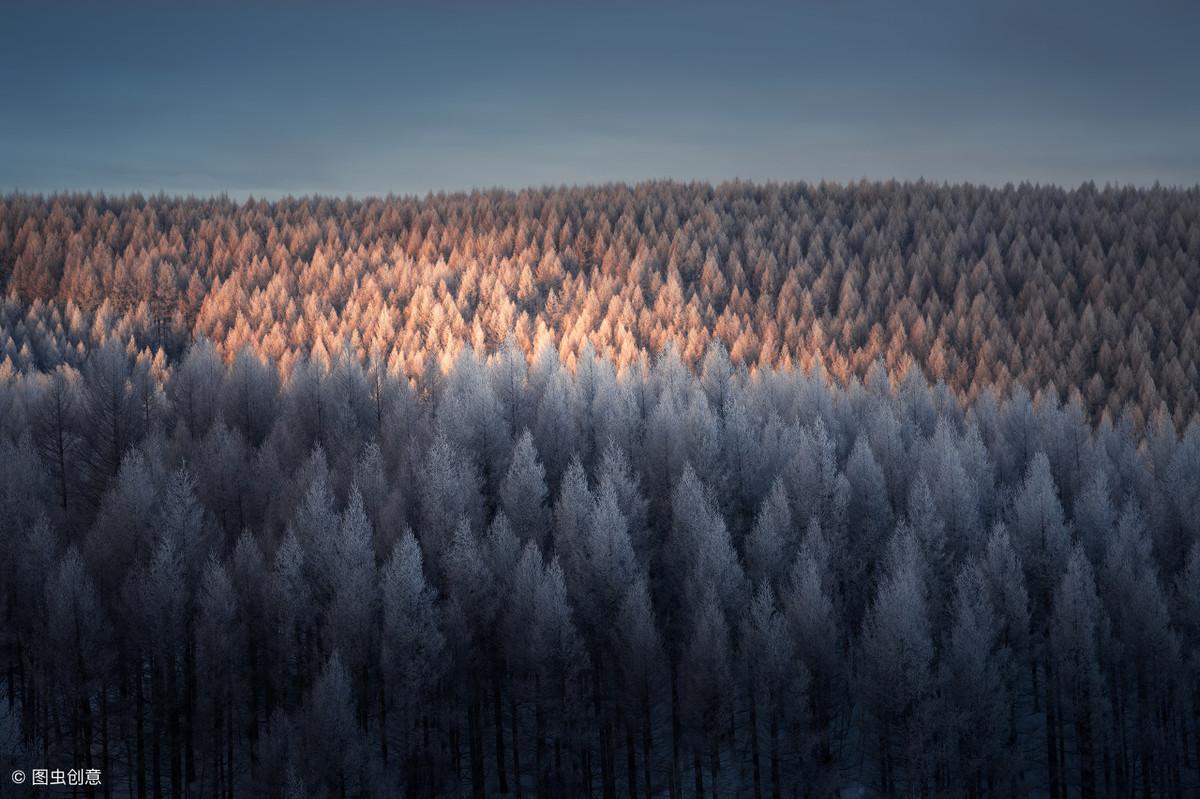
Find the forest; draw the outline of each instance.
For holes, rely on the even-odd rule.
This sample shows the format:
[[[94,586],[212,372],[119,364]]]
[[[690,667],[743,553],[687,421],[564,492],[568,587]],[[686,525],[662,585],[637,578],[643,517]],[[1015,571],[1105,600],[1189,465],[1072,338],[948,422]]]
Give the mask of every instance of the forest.
[[[510,332],[528,358],[550,343],[570,368],[586,346],[622,368],[673,343],[694,370],[714,339],[724,343],[734,363],[757,367],[824,369],[843,385],[881,361],[894,381],[915,363],[932,383],[942,381],[967,401],[989,386],[1004,396],[1016,387],[1056,394],[1065,403],[1076,390],[1090,419],[1132,412],[1138,429],[1165,408],[1180,430],[1200,412],[1200,189],[1062,188],[1024,184],[1002,188],[924,183],[782,184],[653,183],[357,200],[317,197],[270,201],[93,195],[2,195],[0,208],[0,360],[18,371],[78,363],[97,340],[111,337],[174,362],[195,335],[205,335],[228,361],[247,346],[288,373],[296,356],[319,347],[363,360],[372,354],[414,379],[426,368],[448,369],[464,342],[480,353],[497,351]]]
[[[1200,190],[862,184],[651,184],[358,200],[312,198],[267,201],[9,194],[0,204],[0,750],[1,775],[34,762],[100,769],[105,780],[76,794],[109,797],[697,797],[957,796],[1188,797],[1200,790]]]

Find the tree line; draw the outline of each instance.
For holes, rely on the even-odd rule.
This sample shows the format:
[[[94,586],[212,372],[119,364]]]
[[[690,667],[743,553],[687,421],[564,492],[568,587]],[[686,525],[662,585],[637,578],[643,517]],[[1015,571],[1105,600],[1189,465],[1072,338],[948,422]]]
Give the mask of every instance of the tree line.
[[[844,385],[879,361],[896,380],[914,363],[931,382],[942,381],[968,401],[990,386],[1004,396],[1019,385],[1069,400],[1073,391],[1093,422],[1131,410],[1139,430],[1165,408],[1181,431],[1200,411],[1200,189],[942,185],[862,182],[848,185],[655,183],[355,200],[313,197],[273,201],[94,195],[0,195],[0,368],[51,370],[61,362],[78,366],[91,345],[110,336],[176,360],[195,334],[205,335],[227,360],[248,346],[288,370],[316,347],[365,361],[373,353],[413,379],[434,365],[446,370],[465,343],[480,353],[495,353],[511,331],[527,358],[549,343],[572,368],[586,346],[622,367],[674,345],[685,364],[698,366],[712,340],[724,341],[734,363],[754,368],[822,367]]]
[[[751,368],[711,342],[694,367],[671,342],[659,356],[619,363],[584,346],[567,361],[546,341],[529,358],[513,333],[490,353],[463,346],[447,366],[408,375],[398,359],[315,347],[282,369],[246,345],[230,358],[203,336],[174,359],[117,335],[51,367],[0,374],[0,628],[7,709],[0,732],[13,761],[102,768],[104,797],[369,796],[823,797],[856,784],[884,796],[1187,796],[1200,786],[1200,423],[1181,430],[1166,412],[1140,423],[1133,411],[1093,424],[1084,397],[983,389],[967,404],[944,381],[932,386],[916,365],[894,377],[881,362],[841,383],[824,370]]]

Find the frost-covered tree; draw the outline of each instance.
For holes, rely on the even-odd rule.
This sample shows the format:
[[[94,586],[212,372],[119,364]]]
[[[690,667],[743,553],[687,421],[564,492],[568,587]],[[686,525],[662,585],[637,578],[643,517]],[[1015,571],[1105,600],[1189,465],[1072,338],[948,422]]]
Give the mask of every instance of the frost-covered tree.
[[[1046,456],[1038,452],[1033,457],[1013,501],[1010,525],[1011,539],[1021,558],[1035,611],[1040,609],[1043,621],[1047,618],[1051,597],[1065,567],[1070,544],[1068,530]]]
[[[201,438],[215,419],[218,412],[225,371],[212,343],[202,336],[189,347],[187,354],[173,373],[168,384],[168,397],[178,412],[189,434],[194,438]]]
[[[647,501],[641,493],[640,476],[634,469],[626,453],[615,442],[611,441],[604,449],[598,468],[597,491],[601,493],[610,490],[614,493],[621,513],[625,516],[627,528],[634,549],[644,567],[648,564],[654,545],[648,525]]]
[[[380,719],[384,737],[384,756],[386,760],[389,742],[394,738],[408,769],[416,771],[414,760],[418,755],[419,721],[425,703],[433,694],[444,668],[445,642],[439,624],[435,592],[426,579],[420,547],[411,531],[407,531],[399,540],[383,570],[380,587],[382,611],[382,665],[384,672],[384,709],[392,708],[391,721]],[[426,750],[423,755],[426,760],[432,755]]]
[[[777,478],[762,503],[745,544],[745,555],[748,577],[756,584],[765,580],[777,585],[786,571],[788,554],[796,549],[789,502],[782,479]]]
[[[722,731],[725,716],[731,705],[730,689],[733,685],[732,644],[730,629],[716,591],[708,590],[694,608],[690,621],[691,632],[684,649],[680,670],[681,692],[684,711],[684,722],[693,756],[693,775],[697,796],[705,796],[705,771],[707,767],[711,793],[716,793],[721,779]]]
[[[858,662],[858,689],[871,720],[872,739],[876,744],[877,785],[887,794],[919,792],[931,777],[934,717],[934,645],[923,584],[919,550],[914,548],[915,558],[895,558],[888,573],[884,575],[864,620]]]
[[[1108,710],[1103,684],[1101,666],[1109,632],[1109,622],[1097,594],[1091,565],[1082,551],[1076,547],[1069,556],[1065,573],[1055,593],[1050,643],[1055,665],[1054,676],[1061,687],[1063,722],[1072,726],[1077,749],[1077,775],[1063,774],[1067,785],[1077,784],[1083,796],[1096,796],[1101,765],[1100,757]]]
[[[481,524],[482,512],[478,473],[475,466],[466,455],[443,436],[438,436],[433,442],[425,458],[418,485],[419,496],[421,541],[427,559],[438,564],[455,530],[463,519],[470,525]]]
[[[84,380],[82,389],[81,426],[83,441],[83,456],[90,496],[97,503],[111,478],[116,476],[128,448],[136,444],[142,429],[139,416],[135,410],[128,358],[122,347],[114,340],[91,352],[83,367]]]
[[[758,226],[750,248],[726,219],[744,220],[744,189],[605,188],[610,208],[556,192],[460,201],[217,203],[196,217],[162,200],[110,200],[82,223],[95,261],[117,261],[95,305],[36,308],[11,295],[0,301],[0,657],[14,742],[49,759],[97,765],[133,795],[268,795],[290,768],[289,791],[315,795],[691,795],[697,775],[706,794],[830,795],[862,784],[898,794],[1008,794],[1186,795],[1196,764],[1200,569],[1192,535],[1195,434],[1167,395],[1188,396],[1187,336],[1163,336],[1160,325],[1188,332],[1187,280],[1172,283],[1173,302],[1119,316],[1094,262],[1132,247],[1098,222],[1113,203],[1167,203],[1168,192],[1095,193],[1075,244],[1067,194],[1050,214],[1067,214],[1038,239],[978,241],[1009,194],[960,225],[948,250],[927,241],[945,231],[908,224],[916,257],[874,250],[881,235],[841,229],[853,189],[761,189],[772,213],[802,215],[803,226]],[[1033,304],[1040,342],[1083,295],[1102,346],[1062,352],[1062,391],[1036,385],[1030,337],[1007,331],[999,314]],[[1004,259],[1035,263],[1044,251],[1055,273],[1008,306],[974,288],[1004,282]],[[0,199],[0,252],[24,251],[43,219],[33,198]],[[179,252],[206,240],[199,262],[166,257],[180,284],[142,320],[133,301],[141,280],[161,284],[152,250]],[[872,303],[897,286],[928,299],[871,322]],[[1190,253],[1193,217],[1179,212],[1153,234]],[[771,285],[786,313],[763,327],[760,285]],[[1089,360],[1107,364],[1097,388],[1067,386]],[[1147,395],[1123,414],[1109,383]],[[876,188],[925,204],[942,189]],[[949,221],[979,198],[950,191]],[[216,355],[187,354],[193,326]],[[562,268],[534,277],[547,249]],[[933,364],[946,381],[930,388],[921,369]],[[505,291],[524,282],[524,300],[505,306]],[[455,231],[478,224],[488,232],[466,240]],[[76,252],[70,286],[89,268]],[[90,201],[62,198],[60,216]],[[206,214],[228,221],[212,238]],[[167,228],[151,210],[176,208]],[[974,245],[985,255],[955,266]]]
[[[801,718],[802,763],[807,766],[804,777],[815,786],[831,786],[836,762],[833,737],[835,717],[842,705],[847,674],[842,637],[845,631],[841,628],[834,604],[825,587],[822,574],[827,570],[827,557],[819,530],[814,526],[809,532],[792,567],[787,584],[781,596],[783,609],[788,623],[788,634],[795,643],[797,657],[809,679],[807,707]]]
[[[78,372],[68,365],[60,365],[47,379],[34,409],[33,422],[33,436],[40,456],[54,483],[60,508],[65,512],[76,499],[80,476],[80,453],[83,442],[80,426],[81,381]]]
[[[361,771],[363,758],[362,743],[355,721],[354,702],[350,675],[338,653],[334,651],[326,662],[309,695],[303,725],[303,762],[309,775],[309,782],[331,795],[349,795],[359,791],[364,776]]]
[[[982,795],[998,784],[1012,764],[1007,761],[1013,754],[1005,746],[1009,731],[1009,709],[1017,700],[1007,692],[1006,678],[1012,653],[1003,640],[1001,627],[987,594],[984,573],[974,565],[967,565],[956,579],[952,621],[941,660],[939,680],[944,704],[945,724],[951,736],[949,758],[955,765],[959,789],[971,796]],[[1017,785],[1008,781],[1008,790],[1020,790]]]
[[[547,493],[544,467],[540,464],[531,433],[526,429],[519,437],[509,460],[508,470],[499,486],[501,506],[517,534],[524,540],[531,540],[539,546],[545,545],[549,531],[549,513],[546,507]]]
[[[781,797],[783,790],[782,766],[783,756],[783,737],[798,713],[795,698],[807,690],[808,672],[794,666],[795,641],[790,637],[787,618],[779,608],[769,583],[763,580],[753,599],[743,635],[743,656],[749,695],[747,701],[750,711],[751,765],[755,795],[761,796],[766,779],[762,776],[763,763],[767,763],[771,797]],[[760,743],[760,727],[766,730],[765,745]]]

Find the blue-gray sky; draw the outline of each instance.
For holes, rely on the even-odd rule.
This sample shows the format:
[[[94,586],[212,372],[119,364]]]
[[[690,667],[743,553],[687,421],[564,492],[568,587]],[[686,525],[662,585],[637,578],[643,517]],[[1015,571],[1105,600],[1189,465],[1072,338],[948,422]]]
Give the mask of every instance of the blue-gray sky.
[[[9,3],[0,16],[0,190],[90,190],[274,196],[305,193],[374,194],[654,179],[854,180],[863,177],[986,182],[1197,184],[1200,180],[1200,5],[1196,2],[954,0],[777,2],[585,2],[257,3],[42,2]]]

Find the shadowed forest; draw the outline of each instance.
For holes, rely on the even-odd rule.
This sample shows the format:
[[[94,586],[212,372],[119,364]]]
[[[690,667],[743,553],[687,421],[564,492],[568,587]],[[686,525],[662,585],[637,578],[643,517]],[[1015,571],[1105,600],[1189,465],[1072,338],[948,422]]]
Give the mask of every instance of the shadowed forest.
[[[828,797],[850,788],[884,796],[1188,797],[1200,783],[1200,190],[951,186],[928,184],[650,184],[352,201],[311,197],[270,202],[69,195],[0,198],[0,766],[99,767],[106,780],[86,795],[231,797]]]

